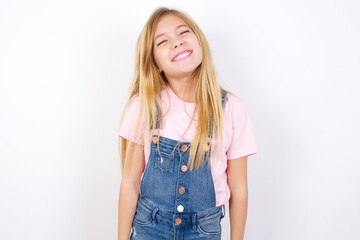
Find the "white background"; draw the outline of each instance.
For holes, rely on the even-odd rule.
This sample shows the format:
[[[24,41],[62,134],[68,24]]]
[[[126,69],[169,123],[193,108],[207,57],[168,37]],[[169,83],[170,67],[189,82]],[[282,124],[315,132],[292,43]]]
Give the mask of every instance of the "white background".
[[[222,85],[242,99],[250,114],[259,152],[248,159],[249,203],[245,239],[250,240],[358,239],[360,232],[360,156],[359,152],[360,118],[359,98],[360,62],[360,2],[356,0],[312,0],[296,1],[282,0],[212,1],[208,0],[156,1],[88,1],[83,0],[41,1],[1,0],[0,5],[0,229],[0,239],[67,240],[108,240],[117,238],[118,195],[121,177],[117,141],[118,124],[133,71],[136,40],[149,15],[156,7],[164,5],[181,9],[190,14],[203,30],[210,44]],[[228,212],[223,222],[223,239],[230,239]]]

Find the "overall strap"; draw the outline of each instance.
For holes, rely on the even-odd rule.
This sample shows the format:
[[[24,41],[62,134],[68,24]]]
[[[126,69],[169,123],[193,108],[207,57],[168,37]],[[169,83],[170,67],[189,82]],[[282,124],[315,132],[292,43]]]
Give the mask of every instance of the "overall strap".
[[[227,92],[226,92],[222,90],[221,92],[222,108],[223,109],[224,109],[227,101],[228,101]],[[211,129],[211,122],[210,120],[209,125],[210,127],[209,126],[208,136],[211,137],[210,129]]]
[[[223,91],[221,91],[222,106],[224,109],[227,100],[228,100],[227,96],[227,92]]]
[[[159,105],[158,105],[156,101],[156,108],[157,112],[156,121],[156,128],[154,129],[159,129],[160,127],[160,120],[161,114]],[[152,127],[153,126],[149,127],[152,128]]]

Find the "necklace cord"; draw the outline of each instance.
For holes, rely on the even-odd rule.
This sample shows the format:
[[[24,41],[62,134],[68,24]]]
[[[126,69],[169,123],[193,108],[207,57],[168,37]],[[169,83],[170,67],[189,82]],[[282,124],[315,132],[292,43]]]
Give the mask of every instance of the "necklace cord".
[[[185,101],[184,104],[184,109],[186,113],[191,119],[191,120],[187,128],[183,134],[180,139],[177,143],[172,151],[172,152],[169,159],[171,159],[175,150],[181,141],[181,140],[188,130],[191,125],[191,124],[194,119],[196,107],[196,103],[195,105],[192,118],[189,116],[186,110]],[[171,105],[171,101],[170,96],[166,88],[167,95],[168,93],[169,101],[169,107],[165,114],[161,116],[159,120],[160,120],[160,125],[161,125],[163,117],[167,114],[170,109]],[[160,156],[159,144],[160,142],[160,126],[158,129],[158,137],[159,137],[157,149]]]

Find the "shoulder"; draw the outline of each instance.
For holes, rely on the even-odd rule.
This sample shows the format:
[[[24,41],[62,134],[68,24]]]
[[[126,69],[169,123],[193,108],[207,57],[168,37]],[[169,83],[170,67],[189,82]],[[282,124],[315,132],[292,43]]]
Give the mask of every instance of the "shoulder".
[[[139,100],[139,95],[137,94],[133,96],[132,96],[128,102],[127,104],[127,108],[132,109],[130,110],[134,109],[137,109],[139,102],[140,98]]]
[[[228,111],[229,112],[234,113],[239,112],[246,111],[243,101],[241,98],[234,94],[229,92],[227,92],[227,99],[225,107]]]
[[[130,98],[129,104],[131,104],[133,102],[137,102],[141,99],[139,99],[139,94],[136,94]]]
[[[232,93],[227,93],[227,99],[226,105],[224,109],[224,119],[234,131],[237,128],[242,128],[247,125],[248,125],[249,119],[249,114],[247,109],[242,99],[234,94]]]
[[[122,114],[126,115],[124,116],[130,118],[135,118],[137,113],[139,109],[139,101],[140,103],[139,95],[137,94],[133,96],[128,101],[125,106],[123,111],[125,112]]]

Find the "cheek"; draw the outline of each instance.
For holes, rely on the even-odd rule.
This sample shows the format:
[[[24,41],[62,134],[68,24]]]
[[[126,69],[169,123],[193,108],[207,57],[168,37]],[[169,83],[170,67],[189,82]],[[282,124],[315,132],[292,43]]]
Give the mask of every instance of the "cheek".
[[[154,59],[156,63],[158,66],[161,65],[161,62],[159,58],[159,52],[158,51],[154,51],[153,53]]]
[[[199,53],[199,56],[202,57],[202,47],[201,49],[200,43],[196,37],[195,35],[192,40],[192,41],[194,45],[194,47],[195,45]]]
[[[200,51],[199,58],[200,62],[202,62],[202,52],[200,47]]]
[[[160,50],[158,50],[154,52],[154,57],[157,64],[161,66],[164,64],[167,58],[167,56],[165,52]]]
[[[197,44],[197,46],[200,60],[202,60],[202,49],[198,41],[196,42]]]

